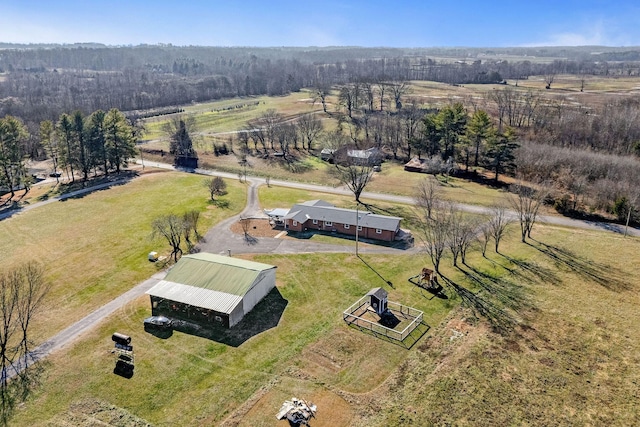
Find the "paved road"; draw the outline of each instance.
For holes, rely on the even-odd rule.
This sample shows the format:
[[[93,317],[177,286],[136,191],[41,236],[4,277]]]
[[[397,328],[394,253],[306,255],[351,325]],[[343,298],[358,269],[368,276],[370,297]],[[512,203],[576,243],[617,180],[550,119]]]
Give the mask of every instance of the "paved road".
[[[242,217],[261,218],[265,216],[258,203],[257,188],[266,182],[264,178],[249,178],[247,204],[242,213],[218,224],[208,231],[203,242],[198,247],[203,251],[222,254],[257,253],[276,253],[335,252],[354,252],[353,246],[316,243],[300,240],[269,238],[258,238],[248,241],[244,236],[230,232],[230,226]],[[84,332],[91,329],[116,310],[139,297],[165,277],[166,272],[160,272],[111,301],[46,341],[32,352],[32,361],[37,361],[51,353],[62,348],[75,340]],[[624,232],[624,227],[612,224],[575,220],[561,217],[541,216],[538,221],[570,227],[605,230],[619,233]],[[29,205],[22,209],[1,213],[0,220],[44,205],[123,183],[129,179],[124,179],[79,190],[54,198]],[[323,193],[352,195],[348,189],[276,180],[271,180],[271,185],[302,189]],[[408,204],[413,204],[413,199],[405,196],[398,196],[366,192],[362,194],[362,198]],[[416,249],[404,250],[382,247],[367,247],[363,245],[359,251],[365,253],[405,253],[418,251]],[[219,176],[235,179],[238,175],[199,169],[194,172],[201,174]],[[461,204],[460,207],[470,212],[481,213],[491,213],[489,208]],[[175,170],[174,166],[153,162],[145,162],[146,166]],[[640,236],[640,230],[629,228],[629,234]]]
[[[624,233],[625,227],[621,225],[603,222],[579,220],[560,216],[541,215],[537,217],[537,222],[568,227],[595,230],[608,231],[620,234]],[[269,184],[277,186],[300,189],[321,193],[326,193],[352,196],[352,192],[346,188],[342,187],[334,187],[287,181],[271,179]],[[415,201],[412,197],[378,193],[367,192],[363,192],[360,198],[364,199],[385,201],[410,205],[414,205]],[[457,204],[459,208],[467,212],[490,215],[492,213],[491,208],[481,206],[464,204]],[[227,178],[238,179],[237,174],[226,173],[202,169],[196,169],[194,173],[219,176]],[[154,162],[145,162],[145,165],[165,169],[176,170],[173,166],[166,164]],[[629,226],[627,234],[640,237],[640,230]],[[248,177],[252,182],[260,184],[266,183],[265,178],[253,177]],[[514,211],[509,214],[515,216]]]
[[[11,208],[0,211],[0,220],[3,220],[21,213],[27,212],[33,209],[56,202],[80,196],[92,192],[123,184],[130,181],[133,177],[127,176],[129,177],[115,178],[111,181],[77,190],[34,203],[25,205],[18,208]]]

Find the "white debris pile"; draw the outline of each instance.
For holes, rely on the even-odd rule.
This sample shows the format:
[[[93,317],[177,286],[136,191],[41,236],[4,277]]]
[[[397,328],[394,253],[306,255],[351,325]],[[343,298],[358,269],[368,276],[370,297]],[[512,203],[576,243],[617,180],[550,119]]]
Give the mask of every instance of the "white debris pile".
[[[293,397],[291,399],[284,402],[280,410],[276,416],[278,420],[286,419],[296,425],[308,425],[309,420],[314,417],[317,410],[317,406],[307,401]]]

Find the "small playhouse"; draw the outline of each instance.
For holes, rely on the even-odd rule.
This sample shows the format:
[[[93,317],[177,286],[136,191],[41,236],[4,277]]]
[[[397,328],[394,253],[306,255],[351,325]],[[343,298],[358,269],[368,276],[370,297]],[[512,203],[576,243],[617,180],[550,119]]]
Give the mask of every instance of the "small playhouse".
[[[379,315],[383,315],[388,309],[388,295],[387,291],[382,288],[378,287],[371,290],[366,294],[366,297],[369,297],[369,304],[375,311]]]

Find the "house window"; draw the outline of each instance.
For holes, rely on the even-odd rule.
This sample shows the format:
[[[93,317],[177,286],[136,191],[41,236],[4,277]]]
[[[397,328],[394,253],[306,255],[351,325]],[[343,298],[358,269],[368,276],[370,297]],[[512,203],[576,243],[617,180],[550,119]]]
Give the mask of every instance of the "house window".
[[[363,230],[362,226],[358,225],[357,228],[358,231],[362,231]]]
[[[292,225],[295,226],[297,226],[297,221],[294,220]]]
[[[350,225],[348,224],[344,224],[344,229],[349,229],[350,227]]]
[[[376,229],[376,234],[382,234],[382,229]]]
[[[312,222],[315,226],[316,225],[318,224],[318,220],[317,219],[313,219]]]
[[[331,226],[333,225],[331,221],[325,221],[325,226]]]

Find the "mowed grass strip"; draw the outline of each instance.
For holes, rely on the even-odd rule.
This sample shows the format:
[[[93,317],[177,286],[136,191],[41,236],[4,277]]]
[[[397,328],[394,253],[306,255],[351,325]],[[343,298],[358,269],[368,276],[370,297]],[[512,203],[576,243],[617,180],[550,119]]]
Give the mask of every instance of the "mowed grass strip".
[[[151,223],[158,216],[171,213],[180,214],[190,210],[202,211],[199,229],[202,234],[213,224],[240,211],[244,206],[246,198],[246,186],[233,181],[228,181],[228,195],[223,197],[229,201],[228,209],[220,209],[209,203],[207,190],[203,185],[204,177],[179,173],[157,173],[140,176],[123,185],[117,185],[76,198],[53,203],[15,216],[0,222],[0,254],[5,269],[28,260],[36,260],[43,264],[46,276],[52,287],[45,301],[45,307],[34,325],[34,339],[38,342],[49,337],[158,271],[158,266],[149,262],[146,256],[149,251],[156,250],[161,254],[168,254],[170,250],[167,243],[160,239],[151,240]]]
[[[235,131],[244,128],[249,121],[256,119],[270,109],[275,109],[286,118],[291,118],[305,113],[323,111],[320,103],[313,104],[312,100],[313,94],[309,91],[304,89],[299,92],[295,92],[285,96],[277,97],[270,97],[266,96],[235,98],[185,106],[183,116],[191,116],[195,118],[197,133],[202,134],[211,134]],[[163,125],[175,115],[162,116],[145,119],[145,123],[147,130],[144,139],[150,140],[159,139],[164,139],[168,141],[168,137],[162,129]]]

